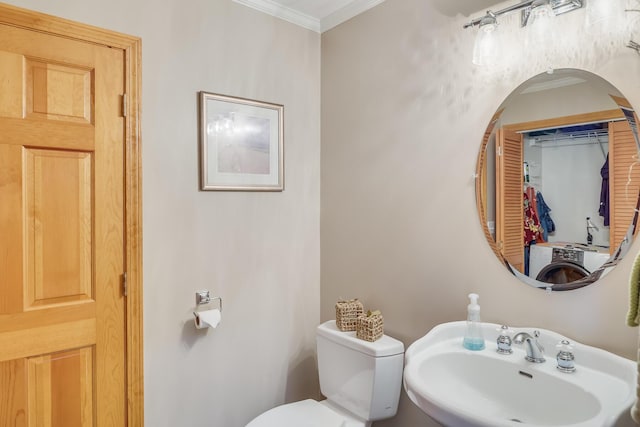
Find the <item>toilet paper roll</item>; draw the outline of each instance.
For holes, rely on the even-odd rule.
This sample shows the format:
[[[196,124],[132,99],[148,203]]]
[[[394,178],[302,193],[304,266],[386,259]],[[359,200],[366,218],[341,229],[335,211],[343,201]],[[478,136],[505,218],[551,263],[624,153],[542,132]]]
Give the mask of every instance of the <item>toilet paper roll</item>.
[[[197,329],[213,328],[217,327],[221,320],[221,313],[219,309],[210,309],[212,310],[207,310],[193,313],[195,318],[195,325]]]

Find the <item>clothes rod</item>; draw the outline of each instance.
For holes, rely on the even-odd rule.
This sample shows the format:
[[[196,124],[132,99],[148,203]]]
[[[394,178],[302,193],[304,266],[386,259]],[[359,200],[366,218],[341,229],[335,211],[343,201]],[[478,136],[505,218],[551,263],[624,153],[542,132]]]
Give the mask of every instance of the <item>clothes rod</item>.
[[[605,121],[600,120],[594,121],[589,121],[569,124],[562,126],[536,127],[538,128],[525,129],[517,130],[517,133],[522,134],[527,134],[533,132],[565,128],[569,127],[584,126],[593,124],[597,124],[605,122],[610,122],[608,123],[628,120],[626,116],[621,115],[619,118],[615,118],[609,119]]]
[[[589,140],[594,140],[591,142],[596,143],[601,142],[598,140],[606,137],[608,141],[608,133],[607,129],[602,131],[578,131],[569,133],[561,134],[553,134],[537,136],[533,137],[528,137],[532,140],[537,143],[544,142],[549,142],[564,141],[571,140],[571,141],[588,139]]]

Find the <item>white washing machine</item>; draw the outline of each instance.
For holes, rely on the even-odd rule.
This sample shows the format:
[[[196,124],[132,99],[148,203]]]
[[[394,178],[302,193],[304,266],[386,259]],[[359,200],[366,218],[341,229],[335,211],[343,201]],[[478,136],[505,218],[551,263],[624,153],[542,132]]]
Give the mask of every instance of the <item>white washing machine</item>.
[[[560,242],[554,243],[549,242],[536,244],[530,246],[529,268],[529,277],[536,279],[542,270],[551,264],[561,262],[569,262],[583,267],[587,271],[587,275],[595,271],[607,261],[610,257],[609,252],[603,252],[607,249],[598,248],[598,251],[585,250],[578,248],[569,243]]]

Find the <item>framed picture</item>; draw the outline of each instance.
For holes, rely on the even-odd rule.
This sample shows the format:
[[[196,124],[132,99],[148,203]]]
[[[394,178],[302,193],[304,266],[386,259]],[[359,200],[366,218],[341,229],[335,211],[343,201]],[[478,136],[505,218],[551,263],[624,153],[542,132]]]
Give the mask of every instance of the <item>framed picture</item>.
[[[201,190],[254,191],[283,191],[284,185],[283,105],[275,104],[204,92],[200,92],[199,103],[200,137],[200,180]]]

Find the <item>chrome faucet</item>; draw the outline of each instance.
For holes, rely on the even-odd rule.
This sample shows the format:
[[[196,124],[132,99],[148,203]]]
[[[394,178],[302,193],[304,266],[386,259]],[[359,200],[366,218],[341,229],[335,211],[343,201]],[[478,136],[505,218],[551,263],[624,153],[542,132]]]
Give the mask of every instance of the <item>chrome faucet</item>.
[[[518,344],[525,344],[526,353],[525,360],[535,363],[543,363],[547,360],[544,357],[544,350],[543,346],[539,343],[537,339],[540,335],[539,331],[535,330],[533,336],[526,332],[521,332],[517,334],[513,337],[513,343]]]

